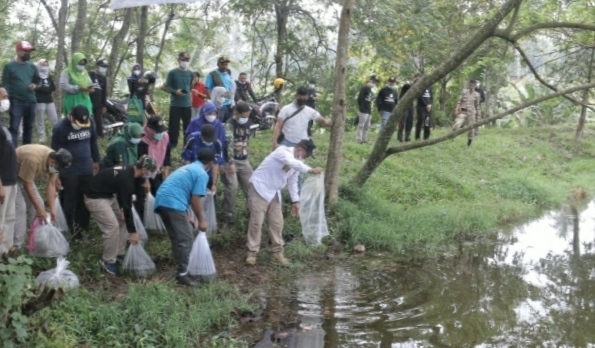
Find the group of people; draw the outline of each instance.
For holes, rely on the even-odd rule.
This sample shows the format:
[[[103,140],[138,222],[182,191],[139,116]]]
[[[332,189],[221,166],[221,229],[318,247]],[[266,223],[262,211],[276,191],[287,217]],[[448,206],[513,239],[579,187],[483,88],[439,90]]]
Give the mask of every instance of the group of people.
[[[381,88],[375,97],[373,91],[379,81],[375,74],[370,77],[366,85],[361,87],[357,98],[358,107],[356,141],[361,144],[367,143],[371,120],[373,98],[381,117],[381,124],[383,128],[398,102],[412,86],[422,78],[424,74],[418,73],[413,76],[412,83],[405,83],[397,95],[397,81],[396,77],[390,77],[385,87]],[[479,80],[470,80],[468,88],[463,90],[455,111],[456,119],[452,130],[458,130],[466,120],[469,125],[481,119],[481,111],[480,104],[485,102],[485,94],[479,85]],[[423,130],[423,140],[429,139],[433,125],[432,115],[433,93],[431,88],[426,88],[416,98],[415,140],[420,140]],[[399,121],[397,136],[398,142],[410,142],[414,121],[414,106],[412,105],[404,114]],[[468,146],[470,146],[474,135],[478,136],[478,128],[468,132]]]

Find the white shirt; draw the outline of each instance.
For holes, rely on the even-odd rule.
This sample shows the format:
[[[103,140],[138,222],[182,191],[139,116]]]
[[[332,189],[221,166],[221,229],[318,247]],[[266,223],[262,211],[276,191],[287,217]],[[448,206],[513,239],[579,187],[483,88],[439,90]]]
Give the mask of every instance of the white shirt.
[[[311,168],[299,160],[294,158],[294,147],[279,146],[276,150],[266,157],[254,172],[250,179],[250,181],[260,196],[270,203],[278,193],[280,201],[281,199],[280,190],[287,185],[292,202],[299,202],[298,179],[299,173],[307,173]]]
[[[281,130],[286,140],[293,143],[299,143],[301,140],[309,138],[307,132],[308,122],[312,120],[316,120],[322,116],[315,110],[305,105],[304,108],[297,114],[283,124],[283,128]],[[294,102],[283,107],[280,112],[278,118],[284,120],[293,114],[298,108],[295,102]]]

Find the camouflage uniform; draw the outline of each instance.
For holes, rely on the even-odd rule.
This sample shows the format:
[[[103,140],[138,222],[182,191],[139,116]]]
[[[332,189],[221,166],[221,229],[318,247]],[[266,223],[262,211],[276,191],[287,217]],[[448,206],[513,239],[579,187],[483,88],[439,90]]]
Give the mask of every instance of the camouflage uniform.
[[[460,129],[466,119],[468,126],[476,122],[476,116],[479,120],[481,118],[480,103],[480,94],[474,90],[475,91],[471,91],[467,88],[462,91],[461,96],[458,102],[461,112],[457,116],[455,123],[453,127],[453,131]],[[474,133],[472,128],[468,133],[468,139],[471,140]]]

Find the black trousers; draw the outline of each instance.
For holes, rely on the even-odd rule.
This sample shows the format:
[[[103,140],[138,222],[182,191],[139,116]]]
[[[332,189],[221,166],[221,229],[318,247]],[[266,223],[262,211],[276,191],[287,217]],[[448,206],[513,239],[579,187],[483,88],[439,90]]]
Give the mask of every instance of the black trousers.
[[[431,131],[431,114],[427,110],[425,106],[417,106],[417,116],[415,134],[415,140],[419,140],[420,138],[422,127],[423,129],[423,140],[429,139]]]
[[[87,187],[92,175],[66,176],[61,175],[60,179],[63,189],[59,194],[60,203],[65,215],[69,229],[73,237],[79,239],[89,231],[90,214],[85,205],[83,190]]]
[[[401,121],[398,128],[397,139],[400,141],[410,141],[411,132],[413,127],[413,109],[409,109],[409,110],[405,112]],[[405,134],[405,139],[403,139],[403,131]]]
[[[182,139],[184,139],[184,134],[191,120],[191,107],[175,107],[171,106],[169,112],[169,127],[168,131],[170,142],[172,148],[176,148],[177,146],[180,133],[180,123],[182,123]]]
[[[99,106],[101,107],[93,107],[92,112],[93,110],[93,116],[96,128],[96,132],[98,137],[102,138],[104,136],[103,127],[103,107]]]

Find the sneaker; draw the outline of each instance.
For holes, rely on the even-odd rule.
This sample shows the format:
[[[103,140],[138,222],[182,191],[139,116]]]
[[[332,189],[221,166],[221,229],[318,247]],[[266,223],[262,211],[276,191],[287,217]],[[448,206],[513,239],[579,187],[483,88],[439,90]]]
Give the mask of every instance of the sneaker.
[[[181,285],[189,287],[195,287],[197,284],[192,280],[188,274],[184,274],[186,275],[178,275],[176,278],[176,282]]]
[[[248,252],[247,254],[246,261],[245,259],[246,264],[251,265],[249,266],[254,266],[256,263],[256,253],[254,252]]]
[[[102,259],[100,259],[99,262],[100,265],[104,268],[106,272],[113,275],[117,275],[118,271],[117,267],[115,263],[110,263]]]
[[[283,252],[277,252],[272,254],[273,258],[279,265],[286,266],[289,264],[289,261],[284,257]]]

